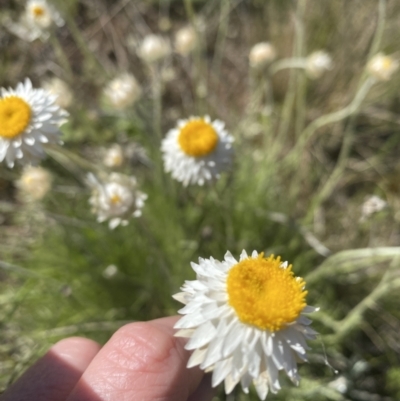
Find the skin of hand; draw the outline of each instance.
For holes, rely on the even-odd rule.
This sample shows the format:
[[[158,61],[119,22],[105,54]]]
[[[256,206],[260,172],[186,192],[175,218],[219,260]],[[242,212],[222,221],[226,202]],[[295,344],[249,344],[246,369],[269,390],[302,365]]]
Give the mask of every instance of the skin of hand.
[[[186,369],[186,366],[190,353],[184,349],[185,340],[173,336],[174,332],[173,326],[178,318],[170,317],[146,322],[131,323],[119,329],[103,347],[91,340],[77,337],[67,338],[57,343],[0,397],[0,401],[171,401],[210,401],[215,393],[211,388],[210,377],[197,368]]]

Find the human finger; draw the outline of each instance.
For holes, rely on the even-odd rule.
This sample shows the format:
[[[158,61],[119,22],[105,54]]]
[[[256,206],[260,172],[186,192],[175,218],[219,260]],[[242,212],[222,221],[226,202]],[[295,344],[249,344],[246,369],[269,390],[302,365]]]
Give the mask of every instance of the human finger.
[[[199,385],[204,373],[197,368],[187,369],[186,366],[190,353],[184,349],[184,340],[173,336],[174,332],[173,326],[177,319],[172,317],[160,319],[145,323],[141,322],[129,324],[118,330],[92,361],[68,399],[68,401],[130,401],[134,400],[147,401],[186,401]]]
[[[16,382],[3,394],[1,401],[64,401],[75,386],[84,371],[100,349],[100,345],[93,341],[85,338],[72,337],[60,341],[50,348],[50,350],[38,361]]]

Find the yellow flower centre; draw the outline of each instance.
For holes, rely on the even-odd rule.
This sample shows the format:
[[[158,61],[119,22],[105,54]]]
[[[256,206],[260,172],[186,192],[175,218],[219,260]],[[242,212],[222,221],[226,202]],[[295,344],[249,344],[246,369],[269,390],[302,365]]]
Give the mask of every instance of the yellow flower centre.
[[[275,258],[273,254],[266,259],[262,253],[256,258],[248,258],[233,266],[229,271],[227,279],[227,288],[229,303],[233,308],[241,322],[255,326],[263,330],[268,330],[272,332],[279,331],[297,319],[306,305],[305,298],[308,292],[303,290],[305,282],[301,279],[295,277],[290,264],[287,268],[280,267],[282,263],[280,257]]]
[[[40,17],[44,15],[45,13],[45,11],[43,7],[39,6],[34,6],[32,10],[32,12],[35,18],[36,17]]]
[[[184,153],[190,156],[197,157],[205,156],[214,151],[218,143],[218,135],[212,125],[206,122],[202,119],[196,119],[188,122],[180,131],[178,139],[180,146]]]
[[[36,178],[31,175],[24,175],[26,176],[22,176],[21,180],[23,184],[28,185],[32,184],[33,182],[34,184],[35,179]]]
[[[0,137],[4,138],[11,139],[23,133],[26,128],[29,124],[31,117],[32,112],[31,108],[28,103],[19,97],[15,96],[10,96],[0,100]]]
[[[393,62],[392,58],[387,56],[385,57],[383,57],[381,62],[383,70],[390,70],[392,68]]]
[[[111,195],[110,200],[111,204],[115,205],[121,202],[122,199],[121,198],[118,194],[115,193]]]

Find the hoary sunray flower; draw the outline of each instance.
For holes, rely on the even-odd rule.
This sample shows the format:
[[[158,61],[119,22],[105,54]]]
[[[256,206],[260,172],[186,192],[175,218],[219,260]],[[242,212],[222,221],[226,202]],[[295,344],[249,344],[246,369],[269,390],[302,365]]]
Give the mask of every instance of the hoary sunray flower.
[[[128,225],[128,220],[132,217],[140,217],[147,195],[137,189],[137,182],[135,177],[122,175],[123,174],[112,173],[108,177],[101,181],[92,174],[88,175],[88,183],[92,190],[92,195],[89,201],[93,208],[93,212],[97,214],[97,222],[103,222],[109,219],[109,225],[110,229],[114,229],[119,225]]]
[[[186,186],[189,184],[195,184],[202,185],[206,182],[219,177],[221,172],[229,166],[232,160],[232,149],[233,137],[226,131],[224,122],[218,120],[212,121],[208,115],[204,117],[192,117],[186,120],[179,120],[176,128],[171,129],[163,140],[161,147],[163,156],[165,171],[172,173],[172,177],[181,182]]]
[[[327,52],[320,50],[312,53],[307,57],[306,62],[306,71],[310,78],[316,79],[322,76],[323,73],[333,68],[333,64],[331,56]]]
[[[382,53],[378,53],[368,62],[367,66],[367,70],[370,75],[380,81],[388,81],[396,71],[399,67],[399,62],[392,57]]]
[[[51,175],[48,170],[41,167],[27,166],[24,169],[20,178],[16,183],[17,188],[21,191],[22,195],[26,196],[33,200],[40,200],[47,194],[51,187],[52,179]]]
[[[31,42],[39,38],[46,40],[50,35],[49,30],[53,25],[60,26],[64,25],[64,21],[58,12],[44,0],[29,0],[26,5],[25,11],[21,16],[17,22],[13,22],[10,18],[5,18],[3,22],[8,30],[23,40]]]
[[[60,15],[52,6],[48,4],[46,0],[29,0],[26,5],[25,13],[26,19],[31,25],[40,29],[48,29],[54,24],[58,26],[63,26],[64,22]]]
[[[66,121],[68,113],[55,104],[56,97],[51,95],[43,89],[34,89],[30,80],[26,79],[24,83],[19,83],[15,89],[0,89],[0,162],[5,160],[8,166],[12,168],[17,160],[22,164],[35,164],[41,159],[45,158],[44,143],[60,143],[60,134],[59,126]]]
[[[174,325],[179,330],[175,336],[190,338],[185,347],[193,352],[188,362],[188,368],[198,365],[207,372],[212,371],[212,387],[224,382],[226,394],[229,394],[239,382],[246,393],[253,382],[260,399],[264,400],[269,392],[276,393],[280,388],[278,376],[280,370],[284,370],[293,383],[298,384],[299,380],[296,361],[306,361],[306,339],[314,339],[317,333],[309,327],[311,321],[304,315],[317,309],[306,304],[305,282],[300,277],[295,277],[291,266],[274,255],[265,258],[263,253],[253,252],[250,258],[244,250],[238,262],[228,251],[222,263],[214,258],[200,259],[198,264],[192,263],[192,267],[198,276],[195,281],[186,281],[181,290],[174,298],[186,305],[178,312],[184,316]]]
[[[276,57],[276,52],[274,47],[268,42],[260,42],[252,47],[249,54],[249,62],[251,67],[256,68],[263,66],[273,61]]]
[[[124,109],[134,104],[138,100],[141,95],[141,88],[139,84],[133,75],[129,73],[123,73],[108,83],[104,91],[104,93],[107,99],[112,106],[117,109]]]

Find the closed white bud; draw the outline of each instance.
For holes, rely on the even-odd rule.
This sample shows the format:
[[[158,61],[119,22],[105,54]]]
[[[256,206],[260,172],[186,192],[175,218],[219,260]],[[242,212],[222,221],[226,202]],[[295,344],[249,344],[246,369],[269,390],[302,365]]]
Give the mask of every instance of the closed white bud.
[[[252,47],[249,54],[249,62],[251,67],[255,68],[263,66],[273,61],[276,57],[276,52],[274,47],[268,42],[260,42]]]
[[[31,200],[39,200],[43,198],[48,192],[51,188],[52,178],[49,172],[43,168],[39,167],[28,166],[24,168],[24,169],[20,178],[16,183],[17,188],[20,190],[21,194],[25,196]]]
[[[170,54],[171,50],[169,42],[161,36],[152,34],[145,37],[138,50],[138,56],[146,62],[150,64],[160,60],[164,58]]]
[[[73,98],[73,94],[68,86],[65,82],[58,78],[55,77],[43,83],[42,87],[46,90],[52,95],[56,96],[55,103],[63,108],[68,108],[72,104]]]
[[[368,62],[367,66],[367,70],[370,75],[380,81],[389,81],[393,74],[399,67],[399,62],[391,57],[382,53],[378,53]]]
[[[331,56],[327,52],[320,50],[312,53],[307,57],[306,64],[306,71],[310,78],[316,79],[322,76],[324,72],[333,69],[333,64]]]
[[[349,386],[348,380],[343,376],[339,376],[338,378],[328,383],[328,386],[333,389],[342,394],[345,394],[347,391]]]
[[[141,95],[141,88],[139,84],[133,75],[128,73],[123,73],[108,83],[108,84],[104,90],[104,93],[108,101],[114,108],[119,109],[124,109],[134,104],[138,100]]]
[[[121,146],[117,144],[113,144],[110,148],[106,150],[103,161],[104,165],[111,168],[119,167],[123,164],[124,160],[124,156],[123,151]]]
[[[175,48],[178,53],[182,55],[186,55],[193,51],[197,44],[197,34],[195,30],[192,26],[188,26],[182,28],[176,32],[175,39]]]
[[[361,220],[364,220],[371,215],[380,211],[387,207],[388,203],[376,195],[372,195],[368,197],[362,205],[362,213]]]

